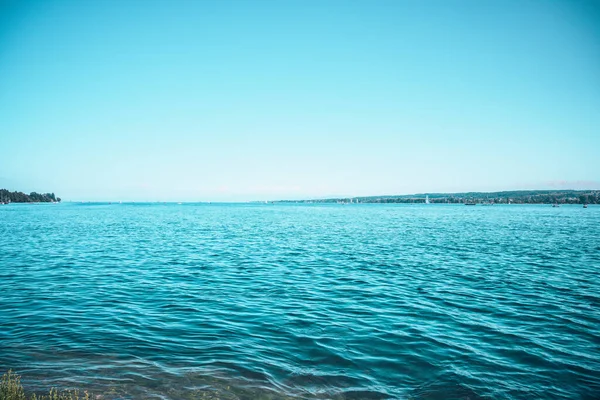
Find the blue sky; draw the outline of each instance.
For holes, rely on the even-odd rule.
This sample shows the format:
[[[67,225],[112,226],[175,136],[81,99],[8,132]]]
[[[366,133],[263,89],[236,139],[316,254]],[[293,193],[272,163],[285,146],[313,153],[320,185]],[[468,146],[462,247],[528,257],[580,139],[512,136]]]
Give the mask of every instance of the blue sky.
[[[128,1],[0,1],[0,186],[23,191],[53,191],[67,200],[222,200],[227,201],[426,192],[553,188],[600,188],[600,3],[571,1]]]

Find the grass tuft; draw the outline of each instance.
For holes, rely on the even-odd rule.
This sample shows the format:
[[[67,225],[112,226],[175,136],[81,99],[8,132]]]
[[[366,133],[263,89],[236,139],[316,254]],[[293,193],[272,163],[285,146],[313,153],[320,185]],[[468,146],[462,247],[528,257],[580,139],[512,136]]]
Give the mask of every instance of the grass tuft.
[[[56,389],[52,388],[47,395],[38,395],[34,394],[29,397],[26,396],[22,385],[20,376],[10,370],[2,376],[0,383],[0,400],[80,400],[90,400],[90,394],[86,391],[81,394],[78,390],[68,391],[59,391]]]

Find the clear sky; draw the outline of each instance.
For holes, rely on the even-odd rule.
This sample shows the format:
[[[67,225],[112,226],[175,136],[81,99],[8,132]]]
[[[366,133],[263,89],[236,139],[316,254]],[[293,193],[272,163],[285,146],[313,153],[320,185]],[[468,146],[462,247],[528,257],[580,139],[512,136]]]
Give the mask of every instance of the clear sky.
[[[329,1],[249,1],[0,0],[0,186],[22,191],[53,191],[67,200],[245,200],[454,191],[554,188],[600,188],[600,1],[450,1]]]

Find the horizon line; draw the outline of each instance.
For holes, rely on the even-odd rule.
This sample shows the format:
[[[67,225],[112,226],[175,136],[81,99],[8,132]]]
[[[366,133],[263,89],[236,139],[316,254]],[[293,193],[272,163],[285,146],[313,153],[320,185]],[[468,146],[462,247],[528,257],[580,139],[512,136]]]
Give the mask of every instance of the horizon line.
[[[266,199],[240,200],[123,200],[77,200],[60,198],[62,202],[91,203],[191,203],[219,203],[223,204],[244,203],[260,203],[269,202],[300,201],[323,200],[348,199],[373,198],[384,197],[403,197],[416,196],[439,195],[446,195],[448,196],[466,194],[498,194],[510,192],[514,193],[531,192],[563,192],[568,191],[575,192],[600,191],[600,188],[587,188],[585,189],[527,189],[507,190],[485,191],[471,191],[449,192],[429,192],[397,194],[356,195],[336,195],[316,196],[310,197]]]

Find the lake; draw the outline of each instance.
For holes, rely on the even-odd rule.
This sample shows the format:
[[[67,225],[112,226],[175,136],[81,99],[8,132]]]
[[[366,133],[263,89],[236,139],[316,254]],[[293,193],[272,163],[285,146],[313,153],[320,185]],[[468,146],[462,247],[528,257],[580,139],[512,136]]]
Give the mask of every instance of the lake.
[[[87,389],[105,399],[281,398],[392,399],[523,399],[540,398],[591,399],[600,397],[600,207],[532,205],[476,206],[451,205],[301,204],[124,204],[66,203],[62,204],[13,204],[0,207],[0,371],[17,370],[28,390],[77,387]]]

